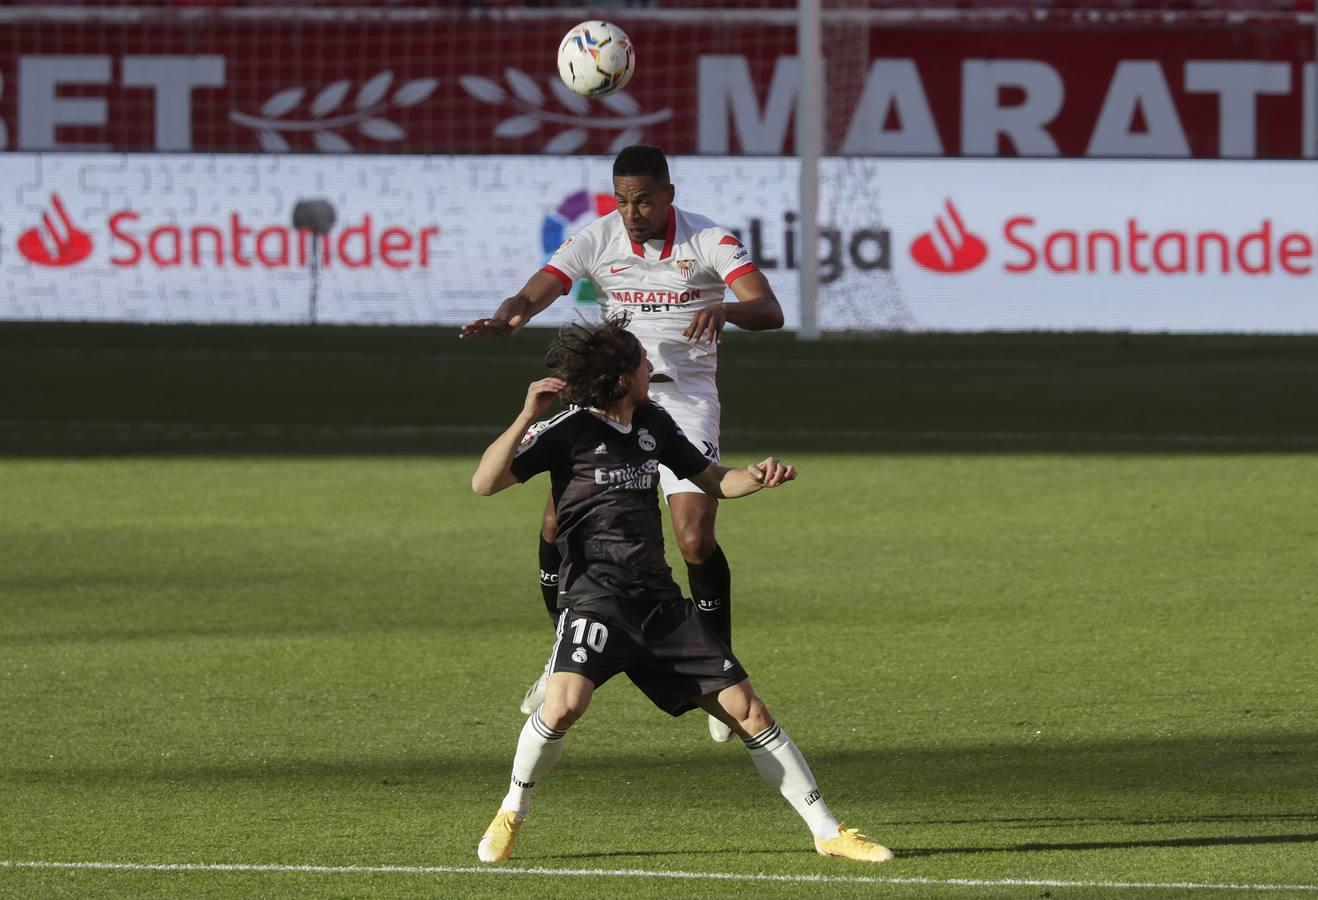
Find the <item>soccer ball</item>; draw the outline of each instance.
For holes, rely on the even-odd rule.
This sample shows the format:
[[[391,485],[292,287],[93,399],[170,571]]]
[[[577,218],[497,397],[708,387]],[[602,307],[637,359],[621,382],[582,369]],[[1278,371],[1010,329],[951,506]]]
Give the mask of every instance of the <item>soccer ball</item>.
[[[631,78],[636,63],[632,42],[618,26],[605,21],[588,21],[576,25],[564,37],[559,46],[557,59],[560,77],[571,90],[580,95],[596,97],[606,96],[622,89]]]

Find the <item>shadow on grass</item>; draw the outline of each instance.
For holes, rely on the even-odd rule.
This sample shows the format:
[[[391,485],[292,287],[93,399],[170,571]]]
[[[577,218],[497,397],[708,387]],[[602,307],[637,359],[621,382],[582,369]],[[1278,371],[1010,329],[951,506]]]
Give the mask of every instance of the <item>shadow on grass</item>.
[[[891,826],[924,825],[953,826],[970,825],[988,825],[1007,828],[1016,827],[1033,829],[1041,826],[1058,827],[1079,827],[1116,824],[1131,826],[1156,826],[1178,824],[1275,822],[1293,821],[1318,823],[1318,810],[1312,812],[1264,814],[1227,814],[1213,815],[1149,817],[1115,816],[1052,816],[999,818],[990,817],[947,819],[893,820],[885,822]]]
[[[1103,797],[1112,804],[1131,797],[1130,815],[1088,816],[1082,803],[1072,814],[1042,818],[1010,817],[902,819],[884,825],[974,824],[1020,826],[1231,824],[1318,821],[1318,810],[1311,809],[1313,772],[1318,770],[1318,733],[1302,732],[1055,744],[987,744],[899,750],[871,749],[838,751],[804,748],[824,790],[838,805],[859,794],[917,803],[926,799],[944,809],[949,796],[965,802],[967,809],[1001,808],[1018,797],[1072,799]],[[348,780],[379,784],[424,786],[453,780],[504,785],[513,744],[509,738],[496,741],[483,751],[399,760],[346,755],[328,759],[271,758],[190,764],[179,759],[151,759],[138,769],[127,760],[115,765],[79,765],[67,759],[50,767],[15,767],[0,761],[0,777],[22,782],[98,783],[167,782],[180,786],[245,781],[276,783],[288,779]],[[575,769],[597,771],[600,778],[620,786],[675,781],[700,784],[702,793],[715,803],[743,802],[751,765],[742,753],[710,753],[705,746],[665,746],[649,754],[615,754],[583,743],[571,754]],[[1149,792],[1192,796],[1199,807],[1212,803],[1219,808],[1197,816],[1152,819],[1138,813],[1148,807],[1139,799]]]
[[[902,848],[899,855],[903,857],[929,857],[978,854],[1069,851],[1148,848],[1181,848],[1309,843],[1318,843],[1318,833],[1267,835],[1243,835],[1120,841],[1090,841],[1043,843],[1025,843],[995,847]]]
[[[1318,844],[1318,811],[1312,807],[1312,773],[1318,769],[1318,732],[1186,737],[1065,744],[988,744],[900,750],[805,748],[834,811],[844,813],[869,805],[865,823],[870,833],[898,844],[899,857],[923,858],[1167,848],[1255,847]],[[259,792],[265,803],[279,805],[281,798],[325,794],[368,805],[378,796],[392,802],[430,804],[441,798],[484,796],[493,805],[506,784],[515,728],[509,727],[494,740],[469,731],[470,740],[485,747],[424,759],[371,757],[345,748],[338,757],[196,762],[148,757],[121,759],[116,765],[84,764],[64,758],[47,766],[15,766],[0,759],[0,792],[21,791],[30,785],[74,795],[81,789],[169,797],[171,803],[219,792]],[[666,790],[675,809],[766,809],[781,802],[759,782],[744,752],[712,753],[707,745],[660,746],[650,753],[614,754],[582,738],[574,748],[556,803],[598,802],[602,795],[621,805],[650,802]],[[590,860],[802,851],[794,832],[785,832],[781,846],[636,849],[605,841],[600,848],[575,854],[547,853],[537,859]],[[1075,840],[1003,840],[1001,828],[1082,830]],[[941,811],[943,815],[885,820],[881,811],[888,804]],[[948,825],[958,828],[954,846],[929,846],[928,829]],[[1033,807],[1057,811],[1049,816],[973,816],[977,810],[1021,810]],[[901,847],[901,831],[925,833],[924,846]],[[593,787],[586,802],[572,786],[587,775]],[[1149,817],[1149,809],[1181,810],[1187,814]],[[965,809],[971,816],[947,817],[949,803]],[[966,833],[985,835],[981,845],[966,845]]]
[[[1003,846],[924,848],[901,847],[895,851],[899,858],[915,858],[981,854],[1115,850],[1149,848],[1183,848],[1318,843],[1318,833],[1273,835],[1245,835],[1118,841],[1088,841],[1014,844]],[[770,855],[800,852],[800,840],[782,846],[758,848],[732,847],[602,851],[578,853],[545,853],[538,856],[518,856],[524,859],[546,859],[579,860],[629,858],[655,858],[667,856]]]

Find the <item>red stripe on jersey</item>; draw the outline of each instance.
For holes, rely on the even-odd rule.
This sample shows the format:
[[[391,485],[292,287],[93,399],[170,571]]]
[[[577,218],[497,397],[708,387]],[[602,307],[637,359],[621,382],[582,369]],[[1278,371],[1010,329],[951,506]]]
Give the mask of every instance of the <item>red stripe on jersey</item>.
[[[643,245],[631,240],[631,246],[635,255],[644,257],[644,249]]]
[[[545,272],[552,275],[558,279],[562,287],[563,294],[567,294],[571,291],[573,284],[572,280],[563,272],[552,265],[546,264],[541,271]]]
[[[740,277],[754,271],[758,271],[757,266],[752,262],[748,262],[729,273],[724,279],[725,283],[730,287]]]
[[[724,236],[719,243],[721,245],[730,245],[740,247],[742,247],[741,242],[734,237],[730,236]]]
[[[660,258],[661,260],[668,259],[672,254],[676,228],[676,208],[670,207],[665,237],[665,241]]]

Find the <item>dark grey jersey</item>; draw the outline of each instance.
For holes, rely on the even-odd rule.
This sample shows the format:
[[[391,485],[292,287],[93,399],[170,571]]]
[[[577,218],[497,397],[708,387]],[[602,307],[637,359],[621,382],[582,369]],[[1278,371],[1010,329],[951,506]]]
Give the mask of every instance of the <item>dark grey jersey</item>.
[[[682,595],[665,560],[661,516],[657,497],[658,467],[663,463],[681,480],[699,474],[711,462],[687,440],[668,413],[650,400],[636,408],[631,425],[626,428],[592,410],[573,407],[532,427],[518,449],[510,469],[523,482],[540,472],[549,471],[558,524],[557,543],[563,560],[559,581],[559,607],[593,599],[654,599]]]

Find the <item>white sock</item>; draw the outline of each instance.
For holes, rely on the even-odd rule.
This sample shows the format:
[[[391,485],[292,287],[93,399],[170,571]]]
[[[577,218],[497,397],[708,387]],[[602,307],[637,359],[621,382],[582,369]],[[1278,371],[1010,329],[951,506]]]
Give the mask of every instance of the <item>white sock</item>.
[[[759,773],[768,784],[777,788],[807,824],[816,839],[826,840],[837,836],[840,826],[821,796],[810,768],[798,748],[781,727],[775,724],[756,735],[743,740]]]
[[[521,732],[514,759],[509,789],[501,805],[501,810],[516,810],[519,820],[525,818],[531,803],[531,794],[536,782],[551,770],[562,756],[566,731],[555,731],[545,725],[538,710],[527,719]]]

